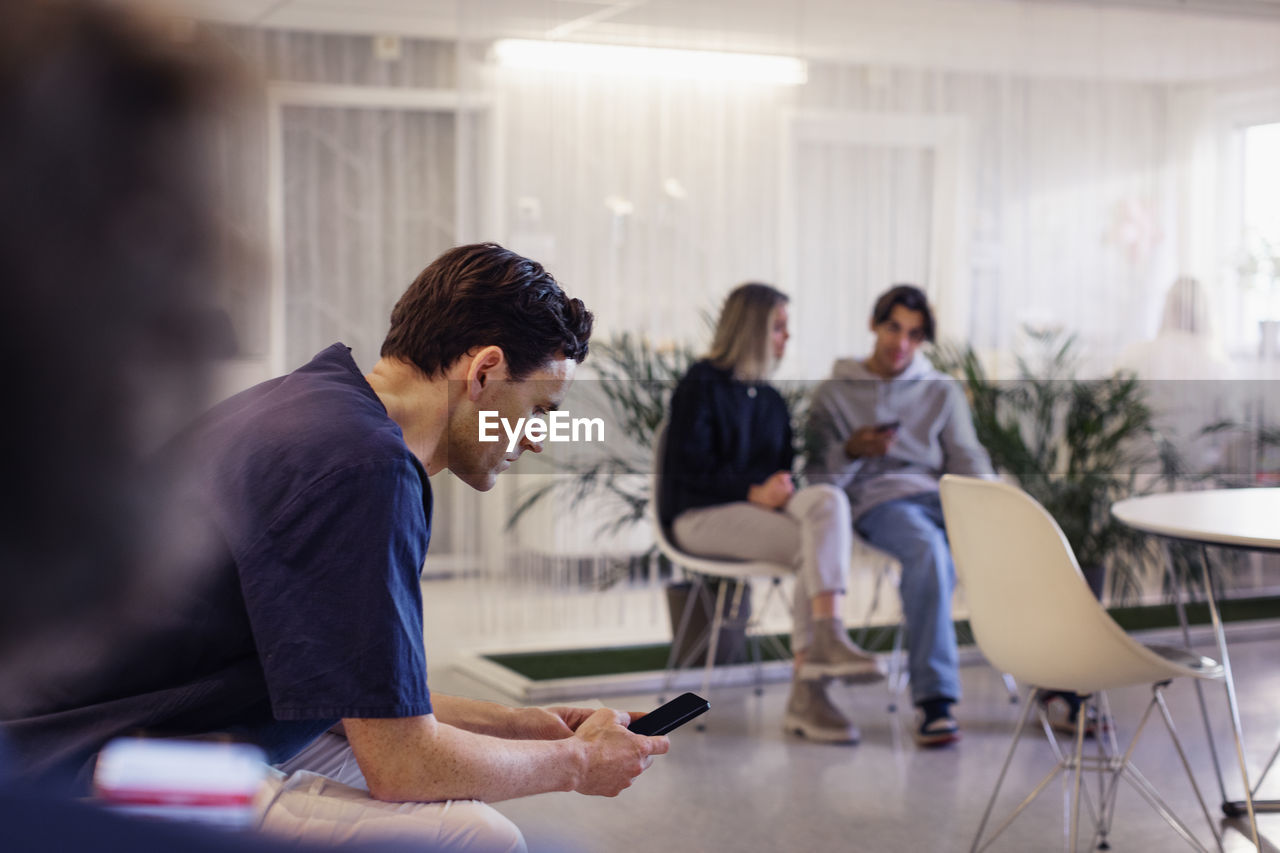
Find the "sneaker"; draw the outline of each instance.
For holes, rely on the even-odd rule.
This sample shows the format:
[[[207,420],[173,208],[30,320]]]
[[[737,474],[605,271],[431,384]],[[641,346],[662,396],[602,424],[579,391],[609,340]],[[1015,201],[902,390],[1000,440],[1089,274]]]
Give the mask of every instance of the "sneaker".
[[[1042,694],[1039,701],[1051,729],[1059,733],[1074,737],[1076,733],[1076,722],[1080,708],[1085,705],[1077,695],[1058,692]],[[1105,720],[1100,719],[1096,707],[1089,705],[1086,712],[1084,736],[1088,740],[1096,737],[1099,731],[1106,731],[1108,727]]]
[[[849,684],[863,684],[881,681],[886,677],[883,663],[874,655],[867,653],[851,641],[842,623],[835,619],[822,619],[815,624],[814,640],[807,651],[802,665],[798,668],[797,678],[807,681],[818,681],[829,678],[838,678]]]
[[[932,703],[923,703],[918,715],[919,723],[914,735],[917,745],[928,748],[939,747],[960,740],[960,731],[958,723],[951,714],[949,702],[932,707]]]
[[[793,683],[784,718],[783,727],[785,731],[796,734],[814,742],[856,744],[860,739],[860,730],[832,704],[822,683],[797,679]]]

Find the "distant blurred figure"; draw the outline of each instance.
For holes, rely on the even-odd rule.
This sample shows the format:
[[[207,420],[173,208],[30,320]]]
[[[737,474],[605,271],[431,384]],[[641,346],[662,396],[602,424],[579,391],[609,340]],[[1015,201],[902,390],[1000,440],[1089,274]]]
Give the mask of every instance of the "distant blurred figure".
[[[96,4],[29,0],[0,6],[0,349],[4,363],[0,386],[5,411],[0,430],[0,713],[94,669],[99,651],[124,633],[137,612],[165,610],[168,595],[191,579],[178,556],[200,552],[179,520],[166,511],[165,476],[143,473],[146,451],[189,422],[200,399],[210,332],[206,299],[216,279],[218,242],[203,176],[200,141],[207,137],[209,118],[235,87],[197,44],[176,42],[116,9]],[[0,731],[0,847],[7,853],[56,850],[278,853],[303,847],[197,827],[125,818],[73,799],[53,781],[40,786],[13,777],[4,735]]]
[[[1204,427],[1229,421],[1239,422],[1247,416],[1248,383],[1231,382],[1237,376],[1214,329],[1213,310],[1206,288],[1195,278],[1181,276],[1170,286],[1165,299],[1159,331],[1154,339],[1134,344],[1123,352],[1115,369],[1132,373],[1144,381],[1147,401],[1154,414],[1155,424],[1181,455],[1191,473],[1198,474],[1212,471],[1225,480],[1247,475],[1253,467],[1253,438],[1243,427],[1202,435]]]
[[[191,420],[201,397],[206,306],[217,273],[217,238],[201,160],[209,117],[230,91],[223,70],[210,63],[197,45],[161,36],[136,19],[100,5],[66,2],[6,3],[0,11],[0,280],[3,284],[0,340],[5,366],[0,383],[7,416],[1,420],[0,565],[5,593],[0,599],[0,709],[36,675],[56,667],[89,666],[105,634],[127,619],[129,607],[150,606],[164,589],[182,584],[177,562],[148,560],[153,532],[175,540],[159,483],[141,473],[142,456]]]
[[[1214,329],[1212,318],[1213,313],[1206,290],[1196,278],[1180,277],[1170,287],[1166,295],[1159,331],[1154,339],[1132,345],[1123,352],[1117,365],[1118,369],[1132,371],[1141,379],[1170,380],[1232,379],[1233,371]]]

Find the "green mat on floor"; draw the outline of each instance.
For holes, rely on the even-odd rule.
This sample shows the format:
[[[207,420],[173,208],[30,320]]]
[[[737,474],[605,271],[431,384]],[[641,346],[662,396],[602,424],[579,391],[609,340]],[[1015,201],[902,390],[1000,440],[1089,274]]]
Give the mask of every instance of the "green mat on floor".
[[[487,655],[487,659],[534,681],[662,670],[666,665],[670,643],[622,647]],[[1129,631],[1176,627],[1178,623],[1175,607],[1171,604],[1111,608],[1110,613],[1122,627]],[[1219,606],[1223,622],[1280,619],[1280,596],[1224,600]],[[865,644],[869,650],[884,652],[892,647],[893,626],[873,626]],[[1207,624],[1209,620],[1208,608],[1201,603],[1187,606],[1188,621],[1192,624]],[[972,644],[972,635],[967,620],[956,621],[957,636],[963,646]],[[769,654],[769,643],[760,643],[763,660],[776,660],[776,656]],[[787,646],[786,636],[778,638]]]

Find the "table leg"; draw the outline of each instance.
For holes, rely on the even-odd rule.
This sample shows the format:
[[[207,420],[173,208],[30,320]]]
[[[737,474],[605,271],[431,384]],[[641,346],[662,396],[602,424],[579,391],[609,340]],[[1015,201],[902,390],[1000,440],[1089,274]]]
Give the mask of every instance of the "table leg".
[[[1207,547],[1202,546],[1204,582],[1206,600],[1215,634],[1218,642],[1226,692],[1237,756],[1243,784],[1245,809],[1247,813],[1253,842],[1257,850],[1261,849],[1251,788],[1244,753],[1242,731],[1236,694],[1224,630],[1216,604],[1215,592],[1209,565],[1209,556]],[[1230,815],[1235,803],[1223,801],[1224,812]]]
[[[1215,740],[1209,717],[1201,679],[1193,679],[1204,725],[1211,758],[1224,809],[1229,802]],[[1191,651],[1192,643],[1188,620],[1185,609],[1182,586],[1179,582],[1170,545],[1167,540],[1161,540],[1166,563],[1174,581],[1173,589],[1175,607],[1187,649]]]
[[[1257,795],[1269,771],[1280,754],[1280,744],[1278,744],[1268,760],[1263,770],[1255,781],[1255,785],[1252,792],[1254,809],[1256,813],[1280,813],[1280,800],[1258,800]],[[1234,808],[1243,811],[1244,807],[1243,801],[1234,801],[1229,804]]]

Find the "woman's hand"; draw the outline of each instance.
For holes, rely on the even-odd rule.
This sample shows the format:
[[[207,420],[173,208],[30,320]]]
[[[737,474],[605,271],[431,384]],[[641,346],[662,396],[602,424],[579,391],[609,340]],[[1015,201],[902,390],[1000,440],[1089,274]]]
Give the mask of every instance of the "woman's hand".
[[[796,489],[789,471],[779,471],[772,475],[762,484],[752,485],[749,489],[747,498],[749,502],[770,510],[775,510],[784,506]]]

